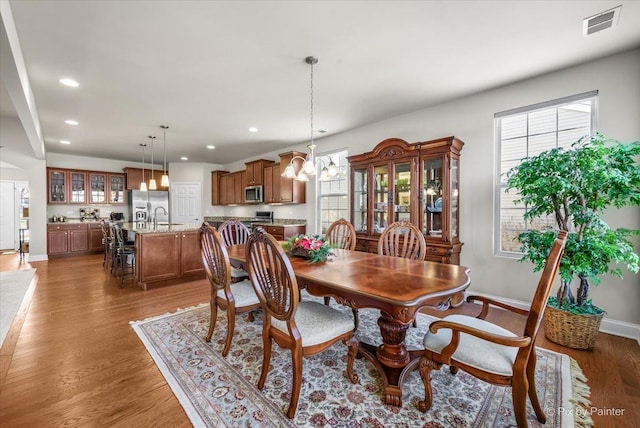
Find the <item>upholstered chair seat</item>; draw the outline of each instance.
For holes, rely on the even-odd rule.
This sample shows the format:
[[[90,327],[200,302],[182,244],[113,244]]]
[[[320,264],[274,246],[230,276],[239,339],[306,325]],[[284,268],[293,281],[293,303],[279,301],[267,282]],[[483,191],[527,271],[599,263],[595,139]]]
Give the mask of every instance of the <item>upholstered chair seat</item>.
[[[235,306],[240,307],[251,306],[260,304],[259,300],[250,281],[248,280],[237,282],[229,285],[235,301]],[[225,301],[227,300],[224,289],[217,290],[217,297]]]
[[[452,359],[484,371],[507,376],[511,376],[513,372],[513,367],[517,354],[518,348],[503,346],[461,332],[459,344],[452,356]],[[517,337],[514,333],[499,326],[481,319],[464,315],[450,315],[441,320],[448,321],[478,329],[485,332],[502,336]],[[428,332],[424,338],[424,348],[439,354],[451,342],[452,330],[448,329],[441,329],[434,333]]]
[[[233,279],[246,278],[248,277],[248,273],[243,269],[231,266],[231,278]]]
[[[311,301],[300,301],[295,312],[295,322],[301,337],[303,347],[310,346],[328,341],[336,337],[347,333],[354,330],[354,321],[352,317],[320,303]],[[272,317],[271,322],[273,327],[288,335],[287,323]]]

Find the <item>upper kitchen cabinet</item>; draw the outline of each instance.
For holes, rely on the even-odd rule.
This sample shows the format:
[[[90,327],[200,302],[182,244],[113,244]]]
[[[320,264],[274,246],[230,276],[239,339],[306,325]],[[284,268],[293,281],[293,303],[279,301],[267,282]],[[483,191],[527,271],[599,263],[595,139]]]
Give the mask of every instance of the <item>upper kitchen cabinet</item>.
[[[126,190],[139,190],[141,184],[143,180],[143,170],[140,168],[136,168],[124,167],[123,171],[126,177]],[[161,188],[160,184],[163,172],[162,170],[154,170],[152,175],[151,169],[144,168],[144,180],[148,185],[151,178],[155,178],[157,184],[158,190],[168,190],[165,188]]]
[[[411,222],[422,230],[428,247],[426,260],[455,264],[459,264],[460,253],[462,244],[459,240],[459,170],[460,151],[464,143],[453,137],[410,144],[403,140],[395,138],[384,140],[370,152],[348,157],[351,173],[351,220],[357,232],[357,249],[376,253],[380,234],[392,223],[402,220]]]
[[[280,203],[306,203],[306,182],[280,176]],[[280,170],[284,171],[294,157],[298,156],[302,158],[306,158],[306,153],[292,151],[286,153],[280,154]],[[295,170],[298,171],[302,168],[303,161],[300,159],[295,159],[294,164]]]
[[[221,184],[220,186],[222,176],[228,174],[228,171],[216,170],[211,172],[211,205],[222,205],[221,198]]]
[[[69,203],[74,204],[87,204],[87,179],[88,175],[86,171],[79,171],[69,170]]]
[[[263,192],[264,203],[268,204],[280,202],[280,196],[281,170],[280,163],[273,163],[269,165],[264,167],[264,194]]]
[[[245,163],[246,169],[246,186],[250,186],[263,185],[263,178],[264,166],[273,162],[269,160],[261,159]]]
[[[107,203],[107,173],[89,172],[89,179],[90,185],[89,202],[92,204],[103,204]]]
[[[68,171],[59,169],[47,168],[48,190],[48,203],[53,204],[64,204],[68,203]]]
[[[124,204],[125,202],[124,192],[125,188],[125,174],[108,174],[109,186],[109,203],[117,205]]]

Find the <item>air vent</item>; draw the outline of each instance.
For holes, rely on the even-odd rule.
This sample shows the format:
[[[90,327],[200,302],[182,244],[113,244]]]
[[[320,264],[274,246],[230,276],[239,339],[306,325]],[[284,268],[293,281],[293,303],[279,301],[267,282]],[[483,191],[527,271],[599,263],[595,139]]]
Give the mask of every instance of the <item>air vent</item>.
[[[621,8],[621,5],[614,8],[584,19],[583,24],[583,35],[588,36],[602,31],[606,29],[611,28],[617,25],[618,20]]]

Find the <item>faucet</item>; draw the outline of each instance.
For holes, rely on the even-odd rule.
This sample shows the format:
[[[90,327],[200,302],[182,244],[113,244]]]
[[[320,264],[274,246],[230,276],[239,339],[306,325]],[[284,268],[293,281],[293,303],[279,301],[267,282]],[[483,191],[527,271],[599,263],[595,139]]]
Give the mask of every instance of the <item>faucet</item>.
[[[164,215],[168,215],[168,213],[166,209],[162,206],[157,206],[154,210],[154,216],[153,220],[154,226],[154,230],[157,230],[157,215],[158,209],[161,209],[163,211]]]

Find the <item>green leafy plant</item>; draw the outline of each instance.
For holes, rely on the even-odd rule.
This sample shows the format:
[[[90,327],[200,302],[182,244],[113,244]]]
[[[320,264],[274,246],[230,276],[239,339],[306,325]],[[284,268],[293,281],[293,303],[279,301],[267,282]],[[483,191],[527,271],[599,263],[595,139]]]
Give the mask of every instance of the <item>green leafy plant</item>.
[[[524,219],[533,220],[551,216],[555,219],[557,229],[568,231],[568,238],[560,266],[561,286],[555,298],[550,298],[549,305],[575,313],[601,314],[604,310],[593,304],[589,298],[590,281],[595,285],[599,284],[601,276],[607,273],[622,278],[622,270],[617,266],[623,263],[630,272],[637,273],[639,269],[639,258],[628,238],[640,232],[624,228],[612,229],[600,216],[609,207],[640,206],[640,166],[637,160],[640,150],[640,141],[626,143],[606,138],[599,133],[589,138],[583,138],[571,145],[570,149],[556,148],[526,159],[507,173],[507,191],[514,189],[520,194],[515,203],[525,204],[527,210]],[[528,230],[518,235],[523,255],[521,260],[534,262],[534,271],[541,270],[557,233],[554,227],[543,230]],[[571,285],[576,277],[579,282],[576,295],[572,293]]]

